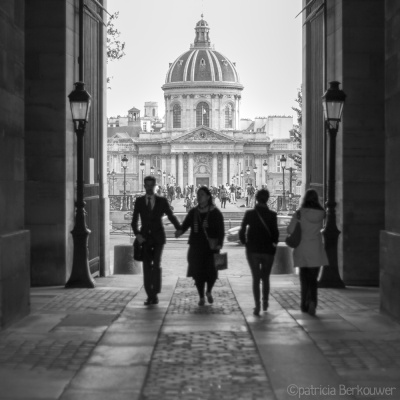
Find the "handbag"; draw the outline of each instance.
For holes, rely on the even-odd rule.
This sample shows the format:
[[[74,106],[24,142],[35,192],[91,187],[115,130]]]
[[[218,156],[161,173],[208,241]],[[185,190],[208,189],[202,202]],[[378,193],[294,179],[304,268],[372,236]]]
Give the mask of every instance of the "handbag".
[[[134,260],[139,261],[143,261],[143,247],[135,237],[135,239],[133,243],[133,256]]]
[[[298,247],[301,241],[301,223],[300,225],[301,216],[300,211],[296,211],[297,220],[296,225],[292,234],[288,234],[286,238],[285,242],[289,247],[294,248]]]
[[[224,270],[228,269],[228,260],[227,253],[214,253],[213,256],[214,262],[214,266],[217,271]],[[206,238],[209,244],[209,246],[211,250],[216,250],[216,249],[218,245],[218,239],[216,238],[209,238],[206,230],[203,225],[202,225]],[[207,218],[208,220],[208,216],[207,214]]]

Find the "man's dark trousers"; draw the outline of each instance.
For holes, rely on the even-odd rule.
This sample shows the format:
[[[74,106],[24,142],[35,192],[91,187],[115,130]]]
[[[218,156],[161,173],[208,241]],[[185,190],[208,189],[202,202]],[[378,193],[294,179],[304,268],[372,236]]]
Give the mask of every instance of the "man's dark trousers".
[[[143,248],[144,252],[143,257],[143,265],[144,287],[148,298],[152,298],[156,297],[161,290],[162,271],[161,266],[161,258],[164,245],[161,243],[153,243],[153,245],[150,240],[143,243]]]

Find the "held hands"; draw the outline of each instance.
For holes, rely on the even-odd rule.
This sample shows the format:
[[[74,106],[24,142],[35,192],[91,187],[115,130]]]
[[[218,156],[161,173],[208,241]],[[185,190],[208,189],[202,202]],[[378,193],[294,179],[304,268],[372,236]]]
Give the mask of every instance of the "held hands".
[[[136,237],[139,243],[142,244],[144,241],[145,243],[145,241],[144,237],[140,234],[137,234]]]
[[[183,231],[181,230],[176,230],[175,233],[175,238],[179,238],[183,233]]]

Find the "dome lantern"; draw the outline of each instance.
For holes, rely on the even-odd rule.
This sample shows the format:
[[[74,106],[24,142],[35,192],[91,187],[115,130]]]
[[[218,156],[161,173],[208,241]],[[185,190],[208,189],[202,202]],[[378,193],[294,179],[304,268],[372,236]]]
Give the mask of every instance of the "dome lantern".
[[[209,36],[209,30],[208,24],[203,18],[203,14],[201,14],[201,18],[202,18],[196,25],[195,30],[196,34],[194,42],[194,47],[211,47],[211,44]]]

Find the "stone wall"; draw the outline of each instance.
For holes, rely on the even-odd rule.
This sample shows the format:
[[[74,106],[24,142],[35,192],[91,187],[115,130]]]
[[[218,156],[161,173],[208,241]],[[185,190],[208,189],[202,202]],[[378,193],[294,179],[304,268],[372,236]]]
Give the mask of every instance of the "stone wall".
[[[74,60],[74,51],[75,13],[73,1],[57,0],[49,1],[39,0],[32,2],[26,2],[26,156],[26,226],[31,231],[32,243],[32,285],[64,285],[72,262],[72,239],[70,233],[73,227],[74,186],[73,182],[74,168],[74,135],[67,95],[72,89],[72,83],[76,80]]]
[[[0,327],[4,327],[29,312],[29,288],[30,262],[29,257],[29,232],[24,229],[24,171],[25,167],[24,158],[24,55],[24,0],[1,0],[0,5]]]
[[[400,200],[400,165],[399,161],[400,145],[400,134],[399,130],[400,122],[400,50],[399,46],[400,38],[400,3],[388,0],[385,3],[385,31],[386,35],[385,64],[386,81],[385,86],[385,116],[386,130],[385,134],[386,146],[386,160],[385,193],[386,197],[385,208],[385,227],[381,233],[380,252],[381,256],[380,265],[380,279],[381,309],[400,320]]]
[[[385,159],[384,136],[385,128],[384,111],[384,3],[380,0],[347,0],[335,1],[329,0],[328,4],[327,55],[327,81],[336,80],[340,81],[347,96],[342,124],[337,140],[337,198],[338,224],[341,231],[339,250],[339,257],[342,276],[347,285],[379,285],[379,235],[384,223],[384,181]]]

